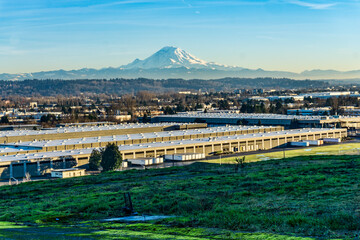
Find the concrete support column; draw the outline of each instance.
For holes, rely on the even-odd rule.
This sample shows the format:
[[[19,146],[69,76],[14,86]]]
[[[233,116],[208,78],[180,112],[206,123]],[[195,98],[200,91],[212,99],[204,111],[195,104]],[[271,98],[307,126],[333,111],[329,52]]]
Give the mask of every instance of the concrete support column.
[[[206,149],[205,145],[202,146],[203,150],[203,153],[206,154],[205,148]]]
[[[26,162],[23,163],[24,173],[24,178],[26,176],[27,168]]]
[[[133,155],[134,160],[136,158],[136,154],[134,150]]]
[[[40,165],[40,161],[38,159],[37,164],[37,174],[40,175],[41,173]]]
[[[125,154],[124,153],[120,153],[122,154],[122,159],[125,159]]]
[[[194,153],[196,153],[196,147],[195,145],[193,151],[194,149]]]
[[[13,165],[11,161],[9,168],[10,173],[9,174],[10,178],[13,178]]]
[[[220,143],[220,150],[223,151],[223,145],[224,144]]]
[[[248,145],[248,141],[246,141],[245,144],[246,152],[249,151]]]
[[[237,142],[238,152],[242,151],[240,149],[240,141]]]
[[[266,140],[262,139],[262,148],[264,151],[265,147],[265,141]]]
[[[186,153],[186,147],[184,147],[184,153]]]
[[[165,147],[164,152],[165,156],[167,153],[167,149]]]
[[[146,151],[144,149],[144,156],[146,159]]]
[[[157,156],[157,152],[158,151],[154,150],[154,155],[155,159]]]
[[[174,154],[178,153],[177,152],[177,148],[175,146],[174,148]]]
[[[214,152],[214,144],[212,143],[211,142],[212,146],[211,144],[212,148],[212,152]]]

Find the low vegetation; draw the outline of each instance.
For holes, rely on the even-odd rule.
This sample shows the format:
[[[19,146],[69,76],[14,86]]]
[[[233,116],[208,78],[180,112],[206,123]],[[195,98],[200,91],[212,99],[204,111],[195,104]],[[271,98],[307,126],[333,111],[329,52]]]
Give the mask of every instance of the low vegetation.
[[[360,156],[329,156],[294,157],[284,160],[275,160],[247,163],[241,166],[241,171],[234,171],[236,164],[197,163],[184,167],[175,167],[163,169],[133,170],[121,172],[109,172],[94,176],[26,183],[15,186],[0,187],[0,221],[23,223],[28,224],[22,228],[21,232],[35,233],[32,228],[48,228],[52,231],[64,231],[68,234],[72,232],[74,239],[92,238],[97,239],[279,239],[288,239],[292,237],[327,238],[354,238],[360,234],[360,207],[359,202]],[[177,217],[144,224],[103,223],[97,220],[123,216],[123,192],[131,192],[135,210],[140,214],[177,216]],[[9,236],[19,231],[10,227],[1,227],[0,236]],[[13,238],[8,239],[31,239],[31,238]],[[69,228],[74,230],[60,230]]]

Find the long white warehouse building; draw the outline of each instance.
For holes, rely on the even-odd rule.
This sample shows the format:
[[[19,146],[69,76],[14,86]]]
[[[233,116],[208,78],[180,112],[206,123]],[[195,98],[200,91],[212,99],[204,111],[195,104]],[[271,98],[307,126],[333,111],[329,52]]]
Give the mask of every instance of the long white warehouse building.
[[[131,159],[155,157],[171,154],[184,153],[202,153],[208,156],[217,151],[236,152],[245,152],[270,149],[283,146],[290,142],[305,140],[315,140],[327,138],[342,138],[347,136],[347,129],[336,129],[314,128],[312,129],[305,129],[287,130],[274,132],[239,135],[234,135],[181,140],[136,144],[120,145],[119,149],[122,155],[123,159]],[[48,152],[20,154],[3,156],[0,157],[0,178],[19,177],[23,177],[28,172],[32,175],[41,175],[48,172],[50,169],[63,168],[78,166],[83,166],[87,164],[91,153],[94,148],[88,148],[76,150],[67,150]]]

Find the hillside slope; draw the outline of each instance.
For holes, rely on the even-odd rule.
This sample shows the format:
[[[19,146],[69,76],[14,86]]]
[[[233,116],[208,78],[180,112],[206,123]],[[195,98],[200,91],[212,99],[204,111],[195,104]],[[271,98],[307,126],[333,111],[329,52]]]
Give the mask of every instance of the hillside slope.
[[[288,159],[249,163],[236,174],[233,165],[222,165],[206,163],[198,163],[185,167],[179,167],[141,171],[130,171],[109,173],[93,176],[70,179],[26,183],[16,186],[0,187],[0,221],[25,222],[43,224],[51,223],[72,224],[83,221],[96,220],[122,216],[123,192],[131,192],[135,209],[141,214],[154,214],[178,216],[178,218],[160,221],[170,227],[203,227],[255,233],[260,232],[296,236],[308,236],[320,238],[336,238],[355,237],[360,231],[359,203],[360,156],[305,156]],[[154,224],[153,229],[158,227]]]

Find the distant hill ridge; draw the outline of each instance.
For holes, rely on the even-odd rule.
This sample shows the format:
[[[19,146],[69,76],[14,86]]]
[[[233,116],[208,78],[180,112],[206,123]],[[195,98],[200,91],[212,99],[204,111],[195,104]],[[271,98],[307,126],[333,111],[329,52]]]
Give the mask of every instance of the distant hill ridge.
[[[301,73],[297,73],[282,71],[268,71],[261,69],[249,69],[240,67],[223,65],[212,62],[207,62],[196,57],[179,48],[167,46],[161,49],[149,57],[143,60],[137,59],[130,63],[116,68],[112,67],[98,69],[88,68],[84,68],[77,70],[60,70],[36,72],[32,73],[8,74],[6,73],[0,74],[0,80],[8,80],[45,79],[61,79],[65,80],[84,79],[102,79],[125,78],[143,78],[164,79],[173,78],[192,79],[196,78],[201,79],[209,79],[229,77],[252,78],[266,77],[281,78],[290,78],[299,80],[306,79],[311,79],[315,80],[324,79],[337,79],[335,80],[360,78],[360,70],[349,71],[345,72],[333,70],[317,70],[305,71]]]
[[[124,79],[102,80],[92,80],[88,79],[80,80],[35,80],[13,81],[0,81],[0,93],[3,98],[10,95],[33,96],[37,95],[46,96],[56,96],[58,95],[73,96],[100,94],[123,94],[134,93],[145,90],[157,93],[168,92],[175,92],[185,90],[190,90],[195,92],[200,91],[232,91],[237,89],[250,88],[263,88],[286,89],[308,89],[325,88],[331,85],[324,81],[316,81],[306,80],[302,81],[289,79],[259,78],[254,79],[242,78],[226,78],[211,80],[201,80],[195,79],[191,80],[177,79],[157,80],[142,78],[137,79]]]

